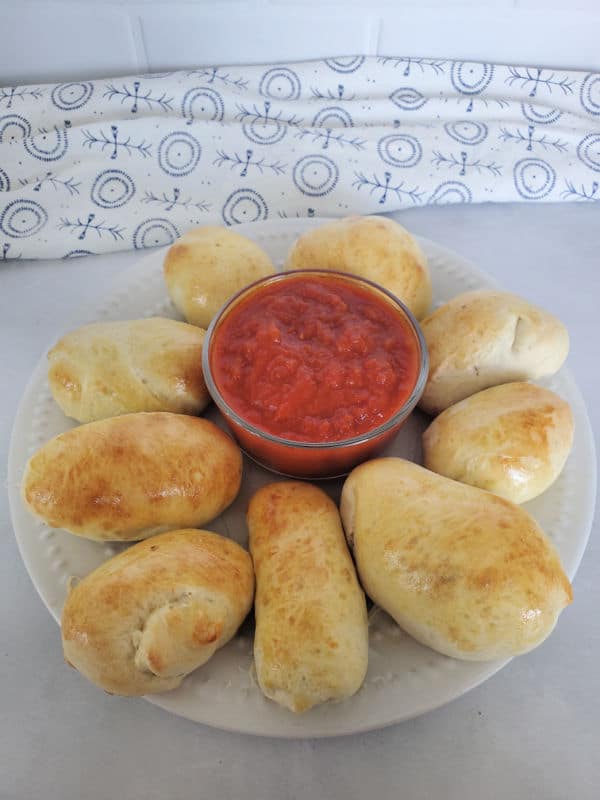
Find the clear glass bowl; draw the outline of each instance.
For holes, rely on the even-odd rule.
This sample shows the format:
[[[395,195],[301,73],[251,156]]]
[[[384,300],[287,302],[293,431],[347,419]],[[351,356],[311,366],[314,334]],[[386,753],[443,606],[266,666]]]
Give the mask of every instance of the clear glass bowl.
[[[204,340],[202,360],[204,377],[209,392],[241,448],[260,465],[272,471],[291,477],[307,479],[321,479],[339,477],[346,474],[356,465],[377,455],[392,440],[417,404],[424,390],[428,374],[429,360],[424,337],[414,316],[399,299],[378,284],[351,274],[329,270],[310,269],[278,273],[258,280],[244,288],[230,299],[212,320]],[[338,441],[316,442],[289,440],[263,430],[246,420],[230,407],[222,395],[211,367],[212,351],[223,322],[238,304],[250,295],[273,283],[283,283],[303,275],[331,279],[356,285],[373,294],[377,300],[387,303],[402,317],[415,339],[419,360],[413,388],[405,403],[384,423],[360,435]]]

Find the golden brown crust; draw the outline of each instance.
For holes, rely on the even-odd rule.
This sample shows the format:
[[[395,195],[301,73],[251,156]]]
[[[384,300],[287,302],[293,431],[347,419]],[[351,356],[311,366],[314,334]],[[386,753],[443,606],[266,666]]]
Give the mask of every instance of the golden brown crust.
[[[563,468],[571,448],[573,439],[573,417],[569,404],[549,390],[532,384],[519,382],[488,388],[448,408],[435,419],[423,435],[424,464],[428,469],[450,478],[490,491],[516,503],[527,502],[542,493],[556,480]]]
[[[565,326],[549,313],[510,293],[493,290],[478,290],[458,295],[423,320],[421,325],[429,353],[430,368],[428,381],[419,405],[426,413],[435,414],[475,393],[491,386],[510,382],[532,380],[553,374],[560,368],[567,356],[569,347],[569,338]]]
[[[267,255],[257,244],[228,228],[217,226],[205,226],[190,230],[170,247],[164,260],[164,275],[169,295],[178,309],[190,323],[206,327],[221,307],[237,292],[250,283],[274,272],[273,264]]]
[[[125,415],[77,427],[52,439],[33,455],[26,466],[22,484],[23,499],[31,512],[51,525],[90,539],[127,541],[145,538],[158,532],[177,528],[202,525],[218,516],[236,497],[241,483],[242,459],[240,450],[230,437],[208,420],[188,416],[157,412]]]
[[[415,239],[399,224],[390,219],[376,216],[360,217],[355,216],[328,223],[305,233],[294,243],[287,258],[285,269],[292,270],[312,268],[327,269],[349,272],[376,282],[396,295],[411,310],[418,320],[427,313],[431,304],[431,286],[426,258]]]
[[[522,509],[493,494],[444,478],[412,463],[398,458],[381,458],[360,465],[349,475],[342,490],[341,515],[348,538],[352,543],[359,576],[367,594],[416,639],[446,655],[468,660],[486,660],[509,657],[532,650],[550,634],[562,609],[572,601],[572,590],[555,550],[533,518]]]
[[[303,711],[328,700],[339,700],[354,694],[361,686],[366,672],[368,655],[368,636],[365,600],[346,546],[337,508],[324,492],[309,484],[291,481],[266,485],[253,496],[248,511],[249,543],[256,573],[257,589],[255,606],[256,626],[254,652],[258,682],[266,696],[294,711]]]
[[[62,615],[62,636],[65,659],[91,681],[111,693],[126,695],[154,693],[176,688],[184,676],[205,662],[234,635],[251,607],[254,588],[254,579],[250,557],[239,545],[217,534],[200,530],[179,530],[160,535],[135,545],[107,561],[82,580],[69,594]]]
[[[202,373],[202,348],[205,331],[195,326],[165,318],[150,318],[140,320],[97,323],[84,326],[65,335],[49,352],[49,386],[56,401],[66,415],[80,422],[89,422],[126,413],[160,411],[176,413],[199,414],[210,401]]]

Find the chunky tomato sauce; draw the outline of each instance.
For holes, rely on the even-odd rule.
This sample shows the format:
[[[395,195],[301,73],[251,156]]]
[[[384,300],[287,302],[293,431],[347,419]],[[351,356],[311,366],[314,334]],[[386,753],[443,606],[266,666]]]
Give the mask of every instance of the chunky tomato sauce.
[[[261,430],[294,441],[317,442],[339,441],[365,433],[385,422],[404,404],[416,384],[419,368],[419,350],[414,334],[392,306],[369,290],[346,282],[337,276],[302,276],[260,287],[239,302],[221,324],[211,352],[211,369],[223,398],[237,414]]]

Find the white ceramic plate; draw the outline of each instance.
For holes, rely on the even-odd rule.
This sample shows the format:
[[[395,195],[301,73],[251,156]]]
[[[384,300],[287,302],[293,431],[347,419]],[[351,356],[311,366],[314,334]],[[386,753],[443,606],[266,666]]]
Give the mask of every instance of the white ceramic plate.
[[[190,719],[227,730],[279,737],[312,737],[340,735],[369,730],[410,718],[447,703],[490,677],[507,662],[467,663],[444,657],[421,645],[402,632],[381,610],[371,614],[369,669],[364,685],[357,695],[343,703],[324,705],[298,717],[264,698],[252,678],[252,622],[247,622],[239,634],[206,665],[187,677],[178,690],[148,698],[153,704]],[[24,562],[37,589],[54,618],[59,620],[70,576],[84,576],[121,547],[79,539],[62,530],[52,529],[32,518],[22,504],[18,488],[27,458],[48,439],[74,426],[56,406],[47,388],[45,356],[34,372],[18,410],[11,443],[9,462],[9,488],[14,529]],[[547,492],[526,506],[556,545],[567,573],[573,578],[583,553],[591,525],[595,495],[595,458],[592,435],[582,398],[566,369],[545,384],[570,402],[576,421],[575,444],[561,477]],[[162,266],[165,249],[156,250],[125,272],[101,304],[90,310],[88,321],[135,318],[158,315],[178,318],[163,285]],[[458,256],[427,240],[420,240],[430,264],[436,305],[463,291],[495,285],[493,281]],[[278,478],[246,459],[243,486],[238,499],[222,516],[207,527],[245,544],[247,537],[244,515],[250,495],[262,484]],[[242,226],[235,229],[256,241],[281,265],[292,241],[301,233],[323,221],[294,219]],[[417,411],[387,452],[420,462],[420,435],[426,420]],[[321,484],[337,501],[342,481],[332,481]],[[223,425],[213,408],[207,415]]]

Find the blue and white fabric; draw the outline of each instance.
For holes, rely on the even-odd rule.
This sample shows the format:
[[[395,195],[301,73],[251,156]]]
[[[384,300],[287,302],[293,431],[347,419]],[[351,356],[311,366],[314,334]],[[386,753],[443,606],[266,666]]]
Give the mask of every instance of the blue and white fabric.
[[[0,259],[74,256],[168,244],[191,227],[211,223],[231,225],[280,217],[335,216],[388,212],[427,204],[523,201],[598,201],[600,197],[600,73],[419,58],[383,58],[358,56],[276,66],[218,67],[111,79],[0,88]]]

